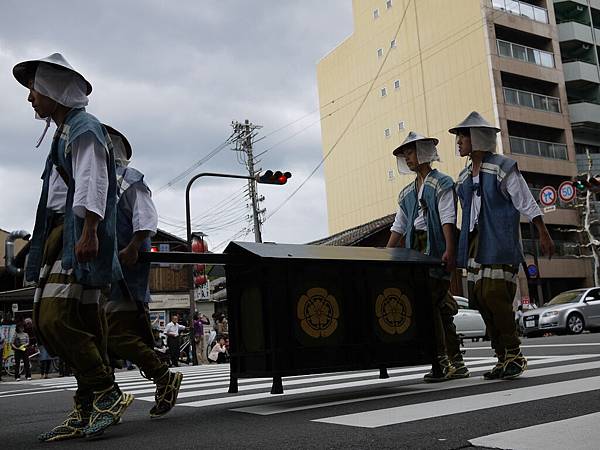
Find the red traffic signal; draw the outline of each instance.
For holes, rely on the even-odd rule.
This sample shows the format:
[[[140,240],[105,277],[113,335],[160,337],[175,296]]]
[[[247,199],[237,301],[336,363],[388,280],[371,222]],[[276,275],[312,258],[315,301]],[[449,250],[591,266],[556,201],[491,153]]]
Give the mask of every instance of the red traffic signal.
[[[274,172],[268,169],[264,174],[258,175],[256,179],[258,183],[267,184],[274,184],[281,185],[286,184],[288,179],[293,175],[289,172],[284,172],[278,171]]]

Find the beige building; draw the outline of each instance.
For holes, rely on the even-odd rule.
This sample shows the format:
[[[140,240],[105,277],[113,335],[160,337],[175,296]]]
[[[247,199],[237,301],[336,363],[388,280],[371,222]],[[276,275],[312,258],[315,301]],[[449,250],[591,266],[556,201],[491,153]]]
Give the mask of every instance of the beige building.
[[[333,234],[393,213],[397,208],[397,194],[413,177],[398,175],[392,151],[413,130],[438,138],[442,161],[437,167],[456,178],[466,161],[455,156],[455,138],[446,131],[475,109],[503,130],[498,151],[515,158],[536,199],[541,188],[548,185],[556,187],[577,175],[576,162],[568,99],[560,53],[561,47],[552,1],[476,0],[353,0],[354,33],[319,62],[317,70],[322,120],[322,134],[328,206],[329,233]],[[591,264],[585,259],[572,258],[580,253],[576,233],[565,231],[576,227],[579,220],[577,210],[569,204],[558,203],[556,210],[544,215],[557,245],[557,259],[539,261],[545,300],[554,293],[591,283]],[[533,261],[529,254],[535,251],[527,221],[523,219],[522,236],[528,264]],[[527,294],[527,280],[521,276],[521,292]]]

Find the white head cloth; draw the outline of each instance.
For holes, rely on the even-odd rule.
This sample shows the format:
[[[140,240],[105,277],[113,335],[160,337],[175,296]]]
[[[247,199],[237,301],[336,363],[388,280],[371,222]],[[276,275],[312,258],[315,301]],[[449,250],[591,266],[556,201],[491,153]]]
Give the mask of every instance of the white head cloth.
[[[50,64],[40,62],[36,71],[33,86],[33,90],[51,99],[64,106],[71,108],[79,108],[87,106],[88,102],[86,81],[79,75],[69,70],[59,69]],[[41,136],[36,144],[36,149],[40,146],[45,136],[50,125],[51,117],[45,118],[41,118],[36,112],[36,118],[42,120],[46,120],[46,125]]]
[[[87,88],[85,80],[78,74],[72,71],[58,68],[52,65],[41,62],[37,68],[34,81],[33,90],[41,94],[50,98],[60,104],[70,108],[80,108],[88,105]]]
[[[440,161],[439,155],[434,140],[428,139],[426,140],[420,140],[415,142],[416,147],[417,159],[418,164],[431,163],[435,161]],[[396,156],[398,171],[401,175],[415,173],[409,169],[404,156],[402,152]]]
[[[469,127],[472,151],[481,151],[493,153],[496,153],[497,149],[497,145],[496,137],[497,131],[492,128],[486,128],[474,127],[470,129]],[[458,133],[456,139],[456,155],[460,157],[458,143]]]
[[[118,135],[110,133],[110,138],[112,143],[115,161],[116,164],[122,166],[126,167],[130,162],[127,156],[127,152],[122,138]]]

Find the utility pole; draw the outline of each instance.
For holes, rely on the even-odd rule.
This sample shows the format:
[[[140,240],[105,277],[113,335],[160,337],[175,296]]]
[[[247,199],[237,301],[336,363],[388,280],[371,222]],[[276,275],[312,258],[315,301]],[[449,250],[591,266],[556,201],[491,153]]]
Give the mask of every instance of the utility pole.
[[[234,140],[236,144],[235,150],[239,152],[248,171],[249,177],[248,186],[252,210],[253,226],[255,237],[255,242],[262,242],[261,229],[262,222],[260,216],[266,211],[260,209],[259,203],[262,199],[258,197],[255,178],[256,174],[255,163],[252,146],[255,135],[255,130],[263,127],[250,123],[247,119],[242,123],[236,121],[231,123],[235,134]]]

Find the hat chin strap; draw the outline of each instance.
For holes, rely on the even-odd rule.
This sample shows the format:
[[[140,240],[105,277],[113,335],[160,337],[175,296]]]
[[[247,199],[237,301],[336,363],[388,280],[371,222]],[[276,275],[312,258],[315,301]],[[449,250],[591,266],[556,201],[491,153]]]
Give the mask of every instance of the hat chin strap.
[[[52,116],[58,107],[58,102],[55,101],[55,107],[52,113],[50,113],[46,119],[45,118],[46,123],[45,127],[42,133],[35,146],[36,149],[39,148],[45,137],[50,126],[50,123],[52,119],[51,115]]]
[[[46,117],[46,124],[44,129],[35,146],[36,149],[39,148],[44,139],[49,128],[50,126],[51,119],[50,115],[47,119]]]

